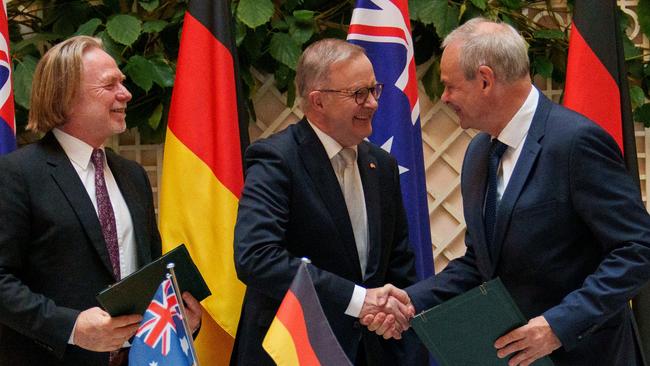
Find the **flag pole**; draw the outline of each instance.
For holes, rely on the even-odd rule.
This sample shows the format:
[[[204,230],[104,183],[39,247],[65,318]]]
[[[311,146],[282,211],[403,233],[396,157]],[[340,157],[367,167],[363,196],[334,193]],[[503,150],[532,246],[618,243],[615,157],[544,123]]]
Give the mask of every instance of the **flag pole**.
[[[185,308],[180,291],[174,269],[176,264],[172,263],[167,263],[167,268],[169,272],[166,276],[169,280],[171,278],[173,288],[178,300],[178,304],[181,312],[182,319],[182,323],[186,334],[188,338],[188,342],[190,350],[195,366],[200,366],[198,358],[195,350],[192,332],[187,322],[187,318]]]

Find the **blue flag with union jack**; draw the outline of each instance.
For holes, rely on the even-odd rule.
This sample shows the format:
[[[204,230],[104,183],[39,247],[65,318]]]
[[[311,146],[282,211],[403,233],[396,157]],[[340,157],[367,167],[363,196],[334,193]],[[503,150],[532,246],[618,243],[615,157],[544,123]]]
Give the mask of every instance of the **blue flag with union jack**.
[[[11,71],[11,60],[9,50],[9,38],[7,16],[4,1],[0,1],[0,30],[0,155],[10,152],[16,149],[14,110],[14,101],[12,88]]]
[[[426,278],[433,274],[433,263],[423,155],[417,82],[407,0],[357,0],[352,16],[347,40],[364,48],[372,64],[378,82],[385,83],[378,109],[373,118],[373,133],[368,139],[393,155],[398,161],[402,193],[408,219],[410,243],[415,254],[417,276],[421,279]]]
[[[129,355],[129,366],[191,366],[195,363],[188,345],[190,341],[184,329],[178,300],[170,279],[166,279],[160,285],[146,312],[134,339]]]

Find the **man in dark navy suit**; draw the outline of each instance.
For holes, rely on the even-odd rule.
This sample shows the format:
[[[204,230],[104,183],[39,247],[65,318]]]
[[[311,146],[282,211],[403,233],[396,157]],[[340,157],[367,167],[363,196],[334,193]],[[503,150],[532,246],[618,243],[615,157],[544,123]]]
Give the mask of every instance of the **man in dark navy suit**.
[[[28,128],[45,135],[41,140],[0,158],[0,280],[0,365],[122,366],[127,364],[128,348],[121,348],[137,329],[141,314],[113,317],[98,307],[95,294],[161,254],[161,245],[154,212],[153,199],[147,174],[141,166],[118,155],[103,146],[106,139],[125,130],[126,105],[132,96],[123,84],[124,77],[112,57],[103,50],[101,40],[78,35],[51,48],[40,61],[34,75]],[[192,296],[184,293],[191,329],[197,329],[202,308]]]
[[[444,51],[441,61],[441,79],[446,87],[441,99],[457,113],[462,127],[482,131],[470,143],[463,164],[461,184],[465,218],[467,226],[465,255],[451,262],[441,273],[406,289],[418,313],[499,276],[529,322],[494,341],[498,357],[510,357],[508,365],[527,365],[548,354],[557,366],[641,365],[629,302],[650,278],[650,219],[641,201],[639,189],[626,171],[619,148],[607,132],[588,119],[551,102],[531,84],[526,42],[511,26],[478,18],[471,20],[452,32],[443,42]],[[394,330],[369,316],[370,328],[389,337]]]
[[[315,43],[306,49],[298,63],[296,80],[305,116],[303,120],[268,138],[251,145],[245,154],[246,180],[239,206],[235,235],[235,260],[238,276],[247,286],[231,363],[242,365],[274,365],[262,347],[262,341],[303,257],[308,257],[312,262],[309,268],[325,314],[339,343],[350,359],[357,365],[414,365],[418,353],[405,349],[407,345],[418,346],[413,334],[407,334],[402,341],[386,341],[359,325],[358,316],[376,311],[383,292],[373,288],[390,282],[402,287],[412,284],[416,280],[413,255],[409,248],[406,218],[402,202],[397,161],[380,148],[364,140],[372,131],[371,122],[383,87],[375,78],[372,65],[361,48],[341,40],[327,39]],[[401,316],[401,326],[408,327],[405,317]],[[387,305],[401,306],[392,300]]]

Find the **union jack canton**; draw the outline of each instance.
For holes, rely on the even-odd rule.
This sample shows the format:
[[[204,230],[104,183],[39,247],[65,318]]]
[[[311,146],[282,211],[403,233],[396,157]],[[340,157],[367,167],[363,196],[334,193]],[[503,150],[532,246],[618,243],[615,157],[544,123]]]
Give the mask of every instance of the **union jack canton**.
[[[129,366],[193,366],[194,362],[189,347],[189,340],[183,326],[179,304],[170,279],[166,279],[160,285],[146,312],[134,339],[129,355]]]

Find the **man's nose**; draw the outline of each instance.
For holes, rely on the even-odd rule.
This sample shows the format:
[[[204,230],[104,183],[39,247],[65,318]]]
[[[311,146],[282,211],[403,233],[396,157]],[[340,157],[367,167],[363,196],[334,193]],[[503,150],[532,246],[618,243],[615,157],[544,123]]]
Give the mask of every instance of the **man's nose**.
[[[130,101],[132,99],[132,95],[126,87],[122,84],[120,84],[120,89],[117,94],[116,96],[118,99],[118,100],[126,102]]]

